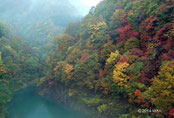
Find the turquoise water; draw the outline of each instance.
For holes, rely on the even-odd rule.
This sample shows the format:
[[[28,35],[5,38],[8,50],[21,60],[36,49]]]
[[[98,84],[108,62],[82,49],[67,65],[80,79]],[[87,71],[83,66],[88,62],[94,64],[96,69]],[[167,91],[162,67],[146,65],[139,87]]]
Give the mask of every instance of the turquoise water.
[[[33,88],[28,88],[23,90],[22,90],[15,93],[13,98],[11,102],[9,104],[9,110],[8,108],[9,113],[7,118],[89,118],[91,117],[87,116],[84,114],[69,108],[59,105],[52,101],[48,99],[43,98],[39,96],[35,93],[35,89]]]

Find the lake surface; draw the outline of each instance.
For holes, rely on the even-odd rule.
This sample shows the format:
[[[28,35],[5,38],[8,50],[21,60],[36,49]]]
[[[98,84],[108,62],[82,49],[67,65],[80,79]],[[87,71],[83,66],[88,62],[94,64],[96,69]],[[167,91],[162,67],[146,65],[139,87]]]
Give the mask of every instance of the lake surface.
[[[9,113],[7,118],[90,118],[90,117],[84,114],[67,107],[65,107],[61,105],[56,104],[55,102],[37,95],[35,89],[36,88],[28,88],[16,92],[13,97],[12,101],[9,103],[9,107],[8,109]]]

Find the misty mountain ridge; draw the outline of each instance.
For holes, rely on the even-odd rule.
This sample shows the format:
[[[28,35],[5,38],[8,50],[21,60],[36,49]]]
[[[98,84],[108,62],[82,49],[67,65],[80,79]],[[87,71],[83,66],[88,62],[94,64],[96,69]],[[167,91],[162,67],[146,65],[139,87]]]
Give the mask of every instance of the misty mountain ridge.
[[[0,5],[0,20],[4,22],[6,24],[13,29],[14,33],[22,37],[28,41],[30,40],[30,42],[35,41],[39,42],[41,44],[45,44],[49,41],[48,40],[52,39],[56,36],[62,34],[67,26],[70,22],[80,21],[82,17],[82,16],[74,6],[67,0],[51,0],[53,1],[47,0],[26,0],[28,1],[20,0],[15,0],[17,1],[11,0],[5,0],[7,1],[2,1]]]

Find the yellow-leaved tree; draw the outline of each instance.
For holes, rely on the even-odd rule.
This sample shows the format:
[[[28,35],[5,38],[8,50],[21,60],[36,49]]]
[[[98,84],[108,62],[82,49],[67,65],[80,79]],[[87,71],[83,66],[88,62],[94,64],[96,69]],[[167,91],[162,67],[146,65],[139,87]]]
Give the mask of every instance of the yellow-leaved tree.
[[[74,68],[73,69],[73,65],[67,63],[64,70],[65,73],[68,74],[68,78],[71,78],[71,72],[72,72]]]
[[[105,21],[100,21],[102,22],[99,22],[95,25],[90,25],[89,28],[89,33],[91,36],[90,37],[91,39],[95,38],[96,34],[103,30],[103,31],[107,30],[108,27]]]
[[[5,47],[13,56],[17,56],[17,52],[9,45],[6,45]]]
[[[119,60],[121,56],[118,50],[114,51],[116,52],[111,52],[110,56],[106,61],[106,63],[105,68],[108,69],[112,69],[114,66]]]
[[[2,52],[0,52],[0,64],[2,64],[2,55],[1,57]]]
[[[159,75],[153,78],[152,85],[152,86],[148,88],[148,90],[143,93],[143,97],[147,100],[151,100],[150,101],[156,108],[161,110],[165,113],[167,113],[168,110],[173,107],[174,99],[174,60],[170,61],[168,61],[165,65],[161,66],[159,73]]]
[[[117,63],[115,66],[115,68],[113,72],[113,81],[117,83],[119,87],[120,86],[122,88],[127,88],[127,83],[129,78],[126,74],[126,72],[125,74],[127,67],[130,65],[126,62],[122,62],[124,63]]]
[[[59,73],[59,69],[63,68],[63,67],[65,63],[66,62],[61,61],[59,62],[58,62],[56,67],[54,68],[54,72],[57,76]]]

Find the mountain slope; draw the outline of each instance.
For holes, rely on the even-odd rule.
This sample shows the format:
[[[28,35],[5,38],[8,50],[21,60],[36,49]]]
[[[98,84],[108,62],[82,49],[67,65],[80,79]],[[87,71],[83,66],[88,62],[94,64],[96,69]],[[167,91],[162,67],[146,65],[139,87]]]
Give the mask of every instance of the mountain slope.
[[[72,21],[78,21],[81,19],[81,15],[74,6],[71,5],[68,0],[51,0],[53,1],[45,0],[30,0],[26,1],[20,0],[15,1],[13,0],[8,0],[1,2],[0,9],[0,20],[10,26],[14,32],[14,34],[23,37],[25,40],[34,45],[38,44],[39,45],[45,45],[53,38],[57,35],[59,35],[63,33],[65,29],[66,26]]]
[[[46,73],[44,77],[39,81],[40,88],[47,88],[52,87],[52,89],[59,84],[63,84],[69,93],[69,97],[81,100],[92,108],[97,109],[99,113],[107,115],[109,118],[120,117],[162,117],[173,116],[173,99],[174,93],[173,91],[174,83],[173,79],[174,75],[174,28],[174,2],[171,0],[104,0],[98,4],[96,8],[92,8],[87,16],[79,23],[71,23],[64,34],[62,36],[58,37],[54,41],[57,45],[51,55],[47,60]],[[119,104],[122,99],[126,99],[129,104]],[[89,93],[95,93],[92,97]]]

